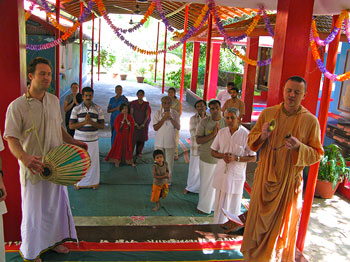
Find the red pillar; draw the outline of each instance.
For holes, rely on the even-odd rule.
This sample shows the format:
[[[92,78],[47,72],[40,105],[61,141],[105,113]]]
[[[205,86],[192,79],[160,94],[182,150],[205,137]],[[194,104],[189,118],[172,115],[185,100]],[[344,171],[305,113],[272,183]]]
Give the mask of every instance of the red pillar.
[[[98,48],[98,82],[100,79],[100,53],[101,37],[101,18],[99,18],[99,33]]]
[[[209,69],[211,45],[212,26],[212,14],[209,14],[208,22],[207,43],[206,63],[205,68],[204,85],[203,96],[203,100],[207,101],[208,96],[209,78]]]
[[[217,95],[217,86],[219,67],[220,53],[220,49],[221,43],[212,43],[210,47],[211,51],[210,54],[209,75],[209,81],[208,87],[207,100],[215,99]]]
[[[182,112],[183,98],[184,85],[185,71],[185,66],[186,48],[186,42],[187,44],[186,40],[183,44],[183,49],[182,66],[181,80],[180,93],[181,110]],[[185,34],[187,31],[188,13],[189,6],[190,5],[186,5],[185,12],[184,30]]]
[[[316,183],[318,172],[319,162],[310,167],[308,176],[308,180],[306,190],[304,196],[304,201],[298,234],[297,241],[297,246],[301,252],[303,251],[307,230],[313,199]],[[318,119],[319,119],[321,134],[321,141],[323,145],[323,143],[326,130],[327,121],[333,81],[327,78],[324,78],[321,100]],[[340,35],[338,31],[338,34],[334,40],[329,45],[327,57],[326,67],[330,73],[334,74],[336,64],[338,45],[339,45]],[[339,16],[333,16],[333,20],[332,29],[334,28],[335,23]]]
[[[58,98],[60,97],[60,45],[56,45],[55,48],[55,93]],[[60,0],[56,0],[56,19],[59,24],[60,16]],[[60,37],[60,30],[58,29],[56,29],[55,35],[56,39],[59,39]]]
[[[194,93],[196,93],[197,88],[198,76],[199,55],[200,55],[200,42],[194,42],[193,45],[193,55],[192,66],[191,85],[191,91]]]
[[[155,64],[155,69],[154,82],[156,82],[157,69],[158,55],[158,50],[159,38],[159,34],[160,22],[158,22],[157,36],[156,51],[157,51],[156,55]]]
[[[83,50],[83,23],[81,23],[80,28],[80,53],[79,70],[79,91],[81,94],[82,90],[82,68]],[[84,7],[83,2],[80,2],[80,16],[81,14],[82,16]]]
[[[256,66],[249,65],[248,63],[245,63],[244,70],[243,82],[242,87],[242,95],[241,97],[245,104],[245,114],[242,120],[242,122],[249,122],[251,121],[251,117],[253,106],[254,92],[256,76]],[[246,56],[251,59],[253,60],[257,60],[259,44],[259,37],[248,37],[247,39],[247,43]]]
[[[93,88],[93,74],[94,58],[94,13],[92,13],[92,44],[91,59],[92,57],[91,66],[91,88]]]
[[[308,55],[305,75],[304,77],[307,83],[307,91],[305,99],[302,101],[302,105],[309,110],[312,114],[316,115],[318,99],[321,79],[322,75],[321,71],[318,68],[314,60],[311,49],[309,47],[308,51]],[[321,58],[323,61],[325,51],[325,47],[320,47],[319,50],[321,53]]]
[[[165,27],[165,32],[164,53],[163,69],[162,89],[162,94],[164,94],[165,84],[165,75],[166,59],[167,43],[167,27]]]
[[[269,89],[267,103],[268,106],[275,105],[283,100],[283,87],[286,80],[291,76],[295,75],[304,76],[307,59],[307,54],[309,46],[309,39],[313,10],[314,0],[307,1],[303,0],[278,0],[277,13],[273,51]]]
[[[25,46],[26,42],[24,13],[23,0],[14,0],[10,1],[0,1],[0,10],[5,10],[0,18],[0,34],[6,41],[0,41],[0,62],[1,66],[0,75],[0,84],[3,95],[0,96],[0,122],[1,134],[3,134],[6,110],[9,104],[14,100],[26,92],[26,51]],[[16,158],[12,156],[6,142],[4,140],[5,150],[0,153],[3,162],[4,180],[8,195],[6,201],[8,213],[4,215],[4,227],[5,241],[16,241],[20,240],[20,226],[22,217],[21,208],[21,198],[19,176],[19,167]]]

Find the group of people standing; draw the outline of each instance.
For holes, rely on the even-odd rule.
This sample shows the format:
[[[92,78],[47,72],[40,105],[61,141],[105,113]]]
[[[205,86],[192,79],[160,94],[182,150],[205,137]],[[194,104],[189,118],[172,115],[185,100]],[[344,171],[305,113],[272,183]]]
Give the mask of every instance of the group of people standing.
[[[187,187],[185,192],[199,192],[198,210],[207,213],[214,211],[214,221],[220,224],[223,220],[222,209],[226,209],[235,213],[239,212],[247,162],[256,160],[256,151],[260,150],[258,166],[255,172],[255,176],[241,250],[245,261],[294,261],[297,223],[300,215],[302,196],[302,171],[304,167],[319,161],[323,154],[319,125],[316,117],[300,104],[306,93],[306,83],[303,78],[296,76],[288,79],[283,89],[284,102],[263,111],[254,127],[250,132],[240,124],[242,113],[239,108],[228,106],[222,114],[221,103],[217,100],[209,101],[210,116],[206,114],[206,101],[200,100],[195,105],[197,112],[190,120],[191,130],[191,160]],[[67,254],[70,250],[61,243],[69,240],[78,241],[68,198],[67,188],[41,179],[39,175],[45,168],[42,157],[53,148],[64,143],[73,144],[89,150],[94,149],[97,138],[97,130],[104,127],[104,119],[101,108],[93,102],[93,90],[87,86],[82,93],[82,101],[79,105],[77,93],[65,101],[65,112],[72,110],[68,126],[70,130],[75,130],[73,138],[61,125],[62,121],[58,98],[48,92],[52,78],[52,66],[48,60],[39,57],[32,60],[28,67],[29,87],[26,93],[12,102],[7,109],[4,137],[12,154],[19,160],[22,206],[21,244],[20,253],[25,260],[41,262],[40,255],[50,249],[56,252]],[[176,134],[180,127],[180,114],[172,108],[174,99],[170,95],[161,98],[162,107],[154,113],[153,127],[156,132],[153,171],[154,183],[151,201],[156,203],[155,211],[159,208],[159,198],[167,195],[168,187],[172,180],[176,143]],[[113,124],[115,135],[113,146],[119,136],[124,137],[129,148],[136,146],[141,140],[130,140],[130,132],[136,129],[141,130],[146,127],[150,120],[150,108],[142,110],[146,113],[142,119],[134,113],[142,108],[144,91],[138,93],[138,99],[129,105],[120,104],[111,106],[109,110],[118,107]],[[0,178],[0,189],[5,193],[0,199],[0,205],[6,196],[6,190]],[[276,124],[274,130],[270,129],[269,124],[273,119]],[[143,143],[138,144],[138,154],[142,153]],[[231,91],[231,99],[236,103],[237,98]],[[116,96],[116,100],[122,95],[121,90]],[[4,149],[0,142],[0,150]],[[128,114],[129,106],[132,113]]]

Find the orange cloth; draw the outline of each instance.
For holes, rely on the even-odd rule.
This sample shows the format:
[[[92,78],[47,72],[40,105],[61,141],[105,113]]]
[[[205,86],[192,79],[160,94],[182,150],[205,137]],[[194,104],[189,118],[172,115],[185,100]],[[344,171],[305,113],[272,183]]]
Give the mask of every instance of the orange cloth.
[[[151,201],[152,202],[159,202],[160,197],[162,197],[164,200],[168,194],[168,185],[167,183],[160,186],[153,184],[152,190]]]
[[[259,261],[294,261],[297,224],[300,216],[302,196],[302,171],[304,167],[318,162],[324,154],[320,139],[320,128],[317,118],[303,107],[295,114],[288,116],[282,109],[282,103],[264,110],[259,117],[258,121],[248,136],[248,146],[255,151],[260,150],[259,161],[255,173],[250,205],[241,249],[245,260],[250,262]],[[265,122],[269,122],[276,118],[276,127],[269,138],[261,144],[254,143],[260,138],[262,126]],[[285,137],[289,133],[301,142],[299,150],[289,150],[284,147]]]

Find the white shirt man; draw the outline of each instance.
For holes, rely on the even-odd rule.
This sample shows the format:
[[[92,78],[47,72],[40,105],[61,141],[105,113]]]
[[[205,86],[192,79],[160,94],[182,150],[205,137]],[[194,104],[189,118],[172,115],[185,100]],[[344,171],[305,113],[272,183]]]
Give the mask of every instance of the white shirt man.
[[[162,103],[162,107],[160,110],[156,111],[153,117],[153,127],[156,132],[155,137],[155,142],[154,149],[160,149],[164,152],[165,160],[168,164],[169,170],[169,176],[170,176],[168,184],[171,185],[172,176],[174,161],[175,148],[176,144],[175,142],[176,130],[180,130],[180,119],[179,115],[176,111],[171,109],[171,98],[168,96],[166,96],[161,99]]]
[[[57,97],[47,92],[52,79],[52,68],[50,62],[46,59],[37,57],[28,64],[28,76],[31,81],[28,93],[14,100],[8,107],[6,116],[4,137],[8,142],[11,153],[19,160],[22,204],[22,216],[21,235],[22,241],[20,252],[24,259],[40,262],[40,254],[50,249],[56,252],[66,254],[70,250],[61,244],[68,240],[77,240],[77,238],[69,202],[67,188],[41,179],[38,173],[44,172],[43,155],[64,142],[77,145],[86,148],[86,144],[72,138],[61,125],[62,121],[59,103]]]
[[[89,188],[98,189],[100,178],[100,165],[99,156],[98,133],[98,129],[104,129],[104,116],[101,107],[96,104],[92,103],[93,97],[93,89],[90,87],[86,87],[82,89],[83,98],[83,102],[79,105],[73,108],[70,119],[69,128],[75,131],[74,138],[78,140],[83,141],[88,144],[88,152],[90,156],[91,160],[91,165],[89,169],[84,178],[75,185],[75,189],[85,188]]]
[[[228,108],[224,114],[227,127],[220,129],[211,146],[213,156],[219,159],[215,169],[213,182],[213,186],[216,190],[214,209],[214,223],[225,223],[228,219],[224,216],[222,208],[233,214],[240,215],[241,203],[246,173],[247,162],[255,161],[256,157],[256,153],[249,148],[247,142],[249,131],[239,124],[239,111],[235,108]]]
[[[203,100],[198,100],[194,106],[198,112],[190,118],[190,126],[191,142],[190,159],[189,168],[188,172],[187,185],[183,193],[185,194],[188,192],[199,193],[200,185],[199,156],[198,150],[199,146],[196,141],[196,134],[197,128],[200,122],[206,115],[206,102]]]
[[[7,213],[6,205],[5,204],[4,199],[5,201],[7,195],[5,186],[3,182],[2,160],[0,156],[0,168],[1,172],[0,177],[0,190],[2,190],[2,195],[0,198],[0,261],[5,261],[5,252],[4,245],[5,247],[4,240],[3,221],[3,214]],[[3,142],[1,136],[1,132],[0,135],[0,151],[4,151],[4,147]]]
[[[227,100],[231,99],[231,96],[229,90],[233,88],[235,86],[233,82],[228,82],[226,86],[226,90],[224,90],[220,91],[218,95],[217,96],[217,100],[219,100],[222,107],[224,105]]]

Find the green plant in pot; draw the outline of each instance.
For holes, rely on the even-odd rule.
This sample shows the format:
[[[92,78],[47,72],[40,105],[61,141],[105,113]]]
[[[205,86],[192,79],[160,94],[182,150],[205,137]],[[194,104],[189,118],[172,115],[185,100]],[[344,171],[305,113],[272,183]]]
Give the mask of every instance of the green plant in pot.
[[[143,67],[139,67],[141,68],[137,69],[137,75],[136,79],[137,77],[137,82],[139,83],[143,83],[144,79],[144,76],[146,72],[146,69]]]
[[[325,146],[324,149],[325,152],[323,157],[320,162],[319,170],[318,175],[318,180],[316,186],[315,194],[324,198],[331,198],[336,190],[338,185],[345,179],[349,179],[350,175],[350,167],[346,167],[346,160],[342,155],[340,147],[334,144],[330,144],[329,146]],[[327,181],[330,192],[322,192],[324,188],[322,187],[326,187]]]

